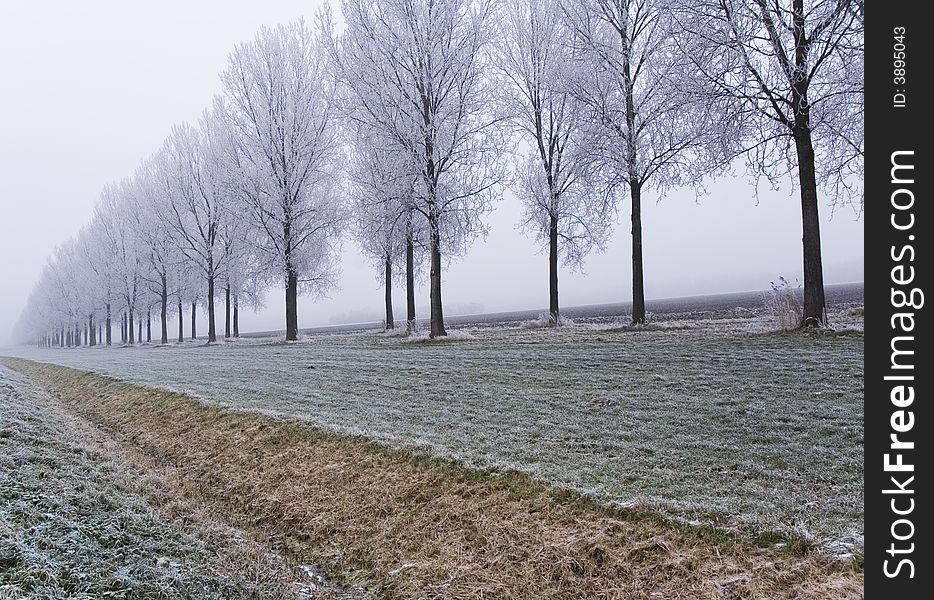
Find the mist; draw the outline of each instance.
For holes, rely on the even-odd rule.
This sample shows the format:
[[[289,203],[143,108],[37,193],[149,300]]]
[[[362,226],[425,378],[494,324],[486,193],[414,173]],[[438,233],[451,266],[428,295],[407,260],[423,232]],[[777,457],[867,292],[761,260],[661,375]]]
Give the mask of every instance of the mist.
[[[5,115],[0,132],[0,257],[0,344],[8,343],[11,330],[55,245],[76,234],[89,221],[103,185],[130,174],[139,162],[159,147],[175,122],[194,122],[220,87],[218,76],[233,45],[251,38],[259,27],[301,18],[311,21],[319,3],[303,1],[186,3],[174,1],[153,6],[116,2],[31,4],[3,3],[0,11],[0,110]],[[794,283],[802,278],[800,201],[789,180],[772,190],[764,181],[757,190],[737,163],[734,175],[710,182],[704,195],[696,196],[693,190],[675,189],[661,199],[649,192],[643,200],[645,281],[649,312],[653,298],[765,289],[781,275]],[[472,244],[463,258],[445,257],[444,288],[446,314],[542,308],[548,305],[547,259],[531,236],[519,230],[520,202],[508,189],[485,222],[489,233]],[[580,271],[560,269],[561,303],[565,306],[629,301],[632,297],[628,205],[623,202],[605,252],[590,255]],[[352,240],[343,241],[340,284],[321,298],[299,298],[300,327],[381,319],[382,297],[373,265],[368,264]],[[824,275],[827,284],[862,280],[863,223],[852,207],[833,207],[833,198],[820,197]],[[241,313],[242,331],[281,330],[285,309],[282,288],[271,288],[261,311]],[[415,299],[420,313],[428,308],[428,281],[422,281]],[[404,291],[395,290],[395,306],[403,307]]]

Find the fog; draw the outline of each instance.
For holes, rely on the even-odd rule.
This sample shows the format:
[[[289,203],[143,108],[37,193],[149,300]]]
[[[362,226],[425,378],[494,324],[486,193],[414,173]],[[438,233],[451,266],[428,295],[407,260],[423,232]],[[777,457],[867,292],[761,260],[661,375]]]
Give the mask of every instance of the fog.
[[[175,122],[194,121],[220,87],[219,76],[232,45],[250,39],[259,27],[299,18],[312,19],[318,3],[306,0],[181,2],[176,0],[157,3],[95,2],[0,3],[0,320],[0,344],[5,343],[44,264],[56,245],[76,233],[89,219],[104,184],[131,174],[140,161],[158,148]],[[775,191],[762,184],[757,195],[738,164],[736,176],[713,181],[700,198],[691,190],[673,190],[660,200],[647,193],[643,213],[646,294],[650,313],[652,298],[763,289],[782,275],[793,282],[802,278],[800,202],[789,181]],[[489,235],[476,241],[465,256],[445,265],[444,296],[446,314],[542,308],[548,304],[547,260],[533,239],[516,228],[520,213],[519,201],[509,191],[487,220]],[[628,204],[624,203],[606,251],[589,257],[582,272],[560,271],[561,303],[566,306],[631,300]],[[321,299],[301,298],[299,305],[299,326],[381,319],[382,295],[372,269],[349,239],[344,242],[340,287]],[[863,223],[851,207],[830,208],[832,198],[821,197],[824,274],[826,283],[862,281]],[[265,309],[241,316],[242,331],[280,329],[285,325],[283,291],[270,289]],[[415,299],[421,313],[428,305],[427,285],[423,285]],[[397,308],[403,309],[402,289],[396,292]]]

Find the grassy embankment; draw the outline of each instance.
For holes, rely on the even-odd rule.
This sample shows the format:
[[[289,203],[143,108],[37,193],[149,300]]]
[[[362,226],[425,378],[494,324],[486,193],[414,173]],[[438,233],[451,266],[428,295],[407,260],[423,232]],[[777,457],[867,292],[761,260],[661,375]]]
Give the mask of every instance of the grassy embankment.
[[[228,525],[242,529],[295,564],[314,563],[345,585],[360,584],[384,597],[511,598],[859,598],[862,587],[861,565],[814,554],[806,541],[788,535],[687,525],[670,521],[649,510],[612,509],[571,492],[545,485],[524,474],[471,469],[453,461],[422,456],[312,427],[306,422],[208,406],[187,396],[144,388],[94,374],[6,358],[2,361],[47,389],[68,414],[80,415],[104,431],[142,473],[151,473],[169,483],[176,502],[210,512]]]

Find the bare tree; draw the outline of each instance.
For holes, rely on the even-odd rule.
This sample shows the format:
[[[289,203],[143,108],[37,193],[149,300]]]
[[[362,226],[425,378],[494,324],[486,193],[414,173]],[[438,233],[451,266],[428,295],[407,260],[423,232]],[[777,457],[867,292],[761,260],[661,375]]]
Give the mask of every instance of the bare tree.
[[[482,217],[490,208],[502,176],[498,158],[502,146],[495,120],[490,113],[491,87],[485,55],[492,3],[488,1],[452,0],[346,0],[341,4],[348,28],[335,52],[355,110],[354,118],[370,126],[412,158],[419,175],[413,194],[413,209],[427,220],[430,261],[430,336],[446,336],[443,318],[442,291],[442,252],[457,256],[476,234],[483,232]]]
[[[98,338],[98,343],[110,346],[112,342],[112,307],[115,297],[115,266],[113,262],[114,255],[109,251],[108,239],[103,229],[103,225],[98,218],[92,218],[91,222],[83,228],[78,238],[78,251],[82,257],[86,273],[87,293],[97,301],[98,321],[101,334]]]
[[[223,78],[227,103],[227,116],[237,143],[231,157],[236,171],[236,191],[252,224],[262,235],[254,236],[260,258],[285,282],[286,340],[296,340],[298,336],[297,297],[299,292],[321,292],[333,285],[342,211],[336,189],[340,149],[334,102],[335,84],[328,68],[326,52],[319,34],[301,22],[271,29],[263,28],[252,42],[239,45],[231,54]]]
[[[696,95],[685,92],[685,81],[694,75],[676,51],[675,22],[669,11],[669,0],[589,0],[585,2],[565,2],[565,15],[574,34],[576,65],[569,82],[579,101],[588,108],[589,137],[585,150],[593,173],[603,180],[606,190],[628,189],[631,203],[633,323],[644,323],[646,318],[642,232],[642,193],[651,189],[661,194],[673,186],[697,184],[712,169],[723,164],[718,152],[723,146],[722,136],[730,134],[729,114],[718,105],[697,101]]]
[[[70,239],[55,248],[52,258],[48,263],[48,291],[54,299],[54,304],[58,322],[63,329],[62,337],[66,347],[81,346],[80,326],[83,312],[79,294],[76,243],[74,239]]]
[[[134,318],[140,286],[140,248],[132,226],[132,219],[128,212],[131,208],[127,199],[132,195],[130,180],[123,180],[116,184],[109,184],[103,188],[100,201],[95,208],[95,219],[100,225],[100,232],[107,256],[107,261],[111,266],[114,279],[116,292],[121,298],[127,325],[123,339],[125,343],[134,344]]]
[[[548,250],[549,282],[549,313],[552,324],[560,323],[558,292],[558,260],[560,254],[567,265],[579,266],[590,250],[603,245],[609,230],[608,205],[581,174],[579,150],[575,146],[580,142],[582,106],[567,84],[568,71],[573,65],[572,48],[565,42],[570,35],[559,0],[509,0],[501,4],[494,54],[494,60],[503,81],[499,98],[504,116],[531,147],[525,160],[519,160],[513,184],[524,205],[523,223]]]
[[[406,273],[407,309],[407,330],[411,331],[414,326],[414,283],[416,266],[422,259],[415,250],[423,248],[420,229],[414,221],[413,198],[414,181],[417,177],[407,153],[400,152],[390,144],[381,144],[378,138],[368,137],[361,130],[356,139],[356,149],[350,165],[350,175],[356,238],[364,255],[373,261],[377,269],[377,279],[385,288],[385,320],[387,329],[394,329],[392,300],[393,272],[400,265]]]
[[[140,241],[145,264],[141,277],[150,294],[156,297],[159,306],[161,333],[160,344],[168,344],[169,299],[176,286],[173,278],[176,267],[185,255],[179,251],[179,241],[174,225],[174,212],[169,198],[174,189],[168,186],[164,177],[166,153],[161,152],[143,162],[134,176],[131,200],[135,234]]]
[[[703,73],[709,98],[725,97],[741,102],[744,118],[736,124],[744,127],[745,154],[749,171],[774,183],[787,175],[795,178],[800,192],[803,232],[804,300],[802,326],[817,326],[826,322],[819,219],[818,187],[830,193],[833,202],[862,202],[864,83],[863,3],[855,0],[695,0],[677,3],[674,13],[683,32],[680,37],[682,52],[697,72]]]
[[[179,239],[181,252],[201,271],[207,284],[205,299],[208,316],[208,343],[216,342],[215,303],[217,277],[223,268],[225,258],[222,225],[231,207],[230,188],[227,182],[224,123],[217,115],[205,111],[199,122],[199,130],[185,124],[175,127],[163,150],[165,159],[161,163],[163,185],[167,191],[169,222]]]

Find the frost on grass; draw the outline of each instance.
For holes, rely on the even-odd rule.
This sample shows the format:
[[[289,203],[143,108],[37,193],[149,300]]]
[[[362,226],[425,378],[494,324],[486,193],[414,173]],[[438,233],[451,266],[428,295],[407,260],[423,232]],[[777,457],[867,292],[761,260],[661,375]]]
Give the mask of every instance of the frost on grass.
[[[737,334],[751,319],[722,319],[680,329],[644,327],[637,330],[583,326],[533,329],[474,328],[463,343],[407,343],[375,334],[313,336],[298,345],[226,346],[133,351],[18,349],[26,357],[91,370],[137,383],[190,391],[211,403],[304,419],[319,426],[494,469],[517,469],[558,486],[584,491],[609,504],[650,506],[679,518],[729,527],[741,526],[803,534],[827,547],[841,543],[861,553],[863,506],[863,340],[861,336]]]
[[[430,333],[427,329],[415,332],[401,339],[403,343],[414,344],[426,344],[430,343],[434,344],[450,342],[465,341],[470,341],[476,339],[470,331],[460,329],[456,330],[448,330],[447,335],[434,338],[430,337]]]
[[[793,288],[788,280],[780,275],[778,283],[770,282],[771,291],[763,295],[763,302],[768,313],[774,318],[776,326],[781,330],[789,330],[798,327],[802,321],[803,309],[798,297],[802,294],[800,286]]]
[[[255,543],[217,524],[206,524],[188,513],[165,519],[143,493],[148,477],[122,462],[111,460],[101,432],[62,413],[48,398],[10,370],[0,367],[0,580],[0,598],[202,598],[301,597],[305,577]]]
[[[537,318],[522,322],[522,328],[531,329],[560,326],[574,326],[574,321],[573,320],[564,316],[559,316],[557,324],[551,314],[547,313],[540,313]]]

